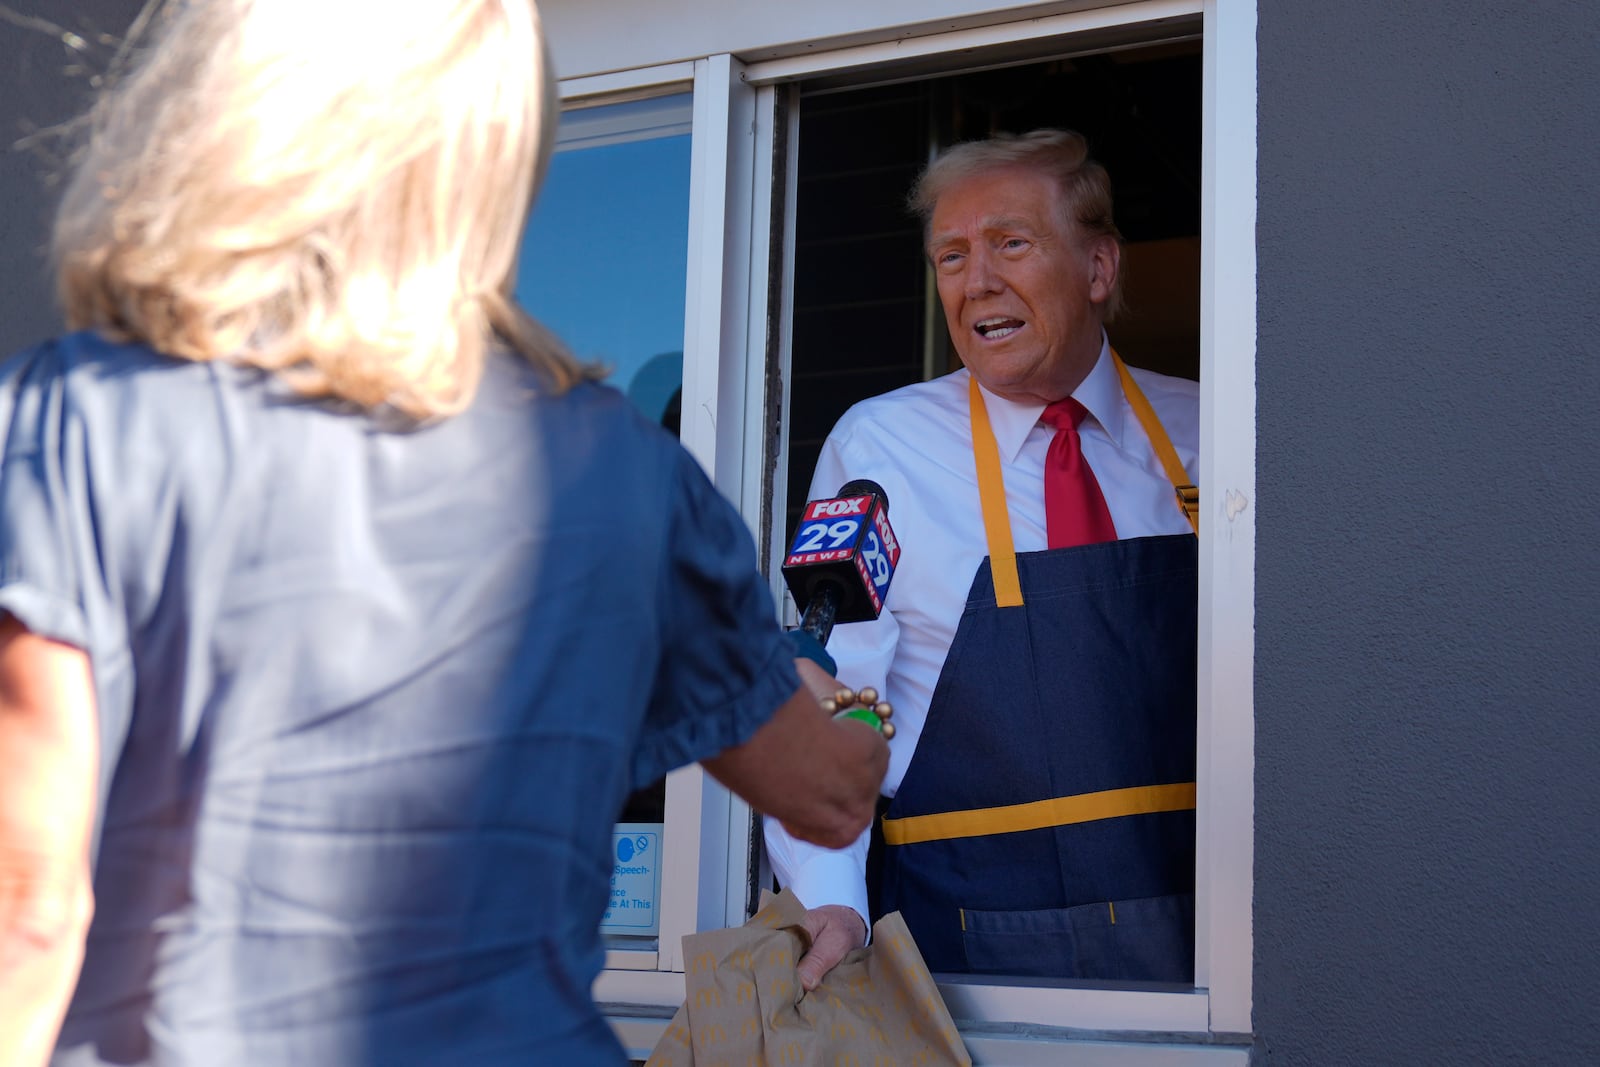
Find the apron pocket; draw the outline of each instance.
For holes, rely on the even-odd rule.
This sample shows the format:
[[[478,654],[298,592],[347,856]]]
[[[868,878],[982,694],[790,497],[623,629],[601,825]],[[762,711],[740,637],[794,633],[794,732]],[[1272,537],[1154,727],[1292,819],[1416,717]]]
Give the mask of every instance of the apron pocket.
[[[1099,980],[1193,983],[1193,895],[1184,894],[1089,904],[1065,908],[1012,911],[962,910],[962,935],[968,966],[973,973]]]

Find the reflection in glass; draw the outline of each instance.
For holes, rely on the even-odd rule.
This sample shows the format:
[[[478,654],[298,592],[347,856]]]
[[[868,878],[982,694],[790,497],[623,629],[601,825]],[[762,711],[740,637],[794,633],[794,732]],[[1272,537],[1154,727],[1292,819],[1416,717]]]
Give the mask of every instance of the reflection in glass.
[[[646,416],[676,431],[687,270],[691,96],[680,95],[566,111],[562,116],[556,152],[523,238],[516,285],[516,298],[582,358],[610,367],[609,382],[626,393]]]

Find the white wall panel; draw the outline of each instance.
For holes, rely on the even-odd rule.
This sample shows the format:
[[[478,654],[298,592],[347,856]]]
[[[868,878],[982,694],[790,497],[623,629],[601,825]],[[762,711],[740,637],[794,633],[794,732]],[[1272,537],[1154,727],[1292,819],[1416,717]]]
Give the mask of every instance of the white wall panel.
[[[799,3],[768,0],[540,0],[540,7],[561,78],[570,78],[729,53],[749,63],[798,54],[817,48],[856,45],[1012,21],[1095,7],[1116,6],[1121,0],[1058,0],[1035,4],[1004,3],[993,0],[807,0]]]

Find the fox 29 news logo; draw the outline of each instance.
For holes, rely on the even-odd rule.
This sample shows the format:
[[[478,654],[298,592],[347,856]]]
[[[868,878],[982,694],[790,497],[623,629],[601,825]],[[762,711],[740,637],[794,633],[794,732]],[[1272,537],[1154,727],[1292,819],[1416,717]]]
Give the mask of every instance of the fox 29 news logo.
[[[807,505],[785,563],[785,568],[853,559],[868,594],[873,603],[874,614],[880,612],[899,557],[899,548],[882,507],[872,495],[812,501]]]

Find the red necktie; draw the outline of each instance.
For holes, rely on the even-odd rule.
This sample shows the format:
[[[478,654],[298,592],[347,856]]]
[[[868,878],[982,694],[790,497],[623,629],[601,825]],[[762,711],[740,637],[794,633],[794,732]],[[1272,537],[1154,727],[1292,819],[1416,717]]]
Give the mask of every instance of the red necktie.
[[[1113,521],[1095,476],[1083,458],[1077,426],[1087,413],[1082,404],[1070,397],[1047,405],[1040,420],[1057,428],[1046,455],[1044,480],[1048,543],[1051,549],[1117,540]]]

